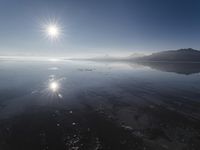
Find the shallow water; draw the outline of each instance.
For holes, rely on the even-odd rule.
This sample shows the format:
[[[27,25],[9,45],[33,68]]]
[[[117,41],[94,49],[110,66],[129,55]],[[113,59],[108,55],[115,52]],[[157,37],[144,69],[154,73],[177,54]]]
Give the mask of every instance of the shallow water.
[[[5,60],[0,62],[0,150],[68,150],[77,150],[81,149],[92,150],[108,149],[119,150],[139,149],[146,150],[163,150],[168,149],[173,150],[199,149],[200,143],[200,64],[163,64],[161,63],[139,64],[119,62],[100,62],[78,61],[8,61]]]

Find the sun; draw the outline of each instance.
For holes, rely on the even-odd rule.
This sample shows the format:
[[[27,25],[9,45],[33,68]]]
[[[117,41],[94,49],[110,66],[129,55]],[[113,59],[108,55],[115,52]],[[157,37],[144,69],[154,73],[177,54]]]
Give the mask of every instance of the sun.
[[[57,41],[55,42],[59,41],[63,38],[64,34],[64,29],[60,20],[55,18],[56,17],[49,17],[45,19],[44,18],[41,22],[40,20],[40,29],[43,34],[44,38],[49,40],[52,41]]]
[[[48,37],[53,38],[58,38],[58,37],[60,33],[59,27],[57,25],[53,25],[51,24],[49,25],[48,25],[46,29],[46,34],[47,32]]]

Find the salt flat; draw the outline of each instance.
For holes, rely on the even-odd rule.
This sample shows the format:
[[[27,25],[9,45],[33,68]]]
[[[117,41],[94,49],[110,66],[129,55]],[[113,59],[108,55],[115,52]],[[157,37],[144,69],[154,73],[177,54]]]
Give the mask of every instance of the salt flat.
[[[129,150],[136,149],[151,149],[155,150],[166,149],[198,149],[200,141],[200,74],[197,66],[185,68],[179,66],[171,65],[173,69],[169,69],[169,65],[154,65],[117,62],[72,61],[28,61],[2,60],[0,63],[0,149],[5,150],[17,149],[22,150],[51,149],[49,150],[82,149],[124,149]],[[177,70],[181,67],[181,71]]]

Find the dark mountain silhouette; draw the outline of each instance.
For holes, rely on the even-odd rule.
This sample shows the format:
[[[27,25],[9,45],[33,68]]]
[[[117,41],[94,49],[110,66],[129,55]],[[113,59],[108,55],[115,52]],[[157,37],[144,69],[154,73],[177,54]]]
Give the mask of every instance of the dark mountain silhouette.
[[[140,57],[135,60],[139,61],[159,61],[176,62],[200,62],[200,52],[199,50],[195,50],[191,48],[187,48],[189,49],[184,49],[174,50],[166,51],[154,53],[148,56]]]

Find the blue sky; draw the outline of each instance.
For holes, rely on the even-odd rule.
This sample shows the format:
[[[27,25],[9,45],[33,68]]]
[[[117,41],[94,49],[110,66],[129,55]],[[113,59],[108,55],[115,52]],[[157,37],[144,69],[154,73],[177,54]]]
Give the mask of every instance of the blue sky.
[[[125,55],[137,52],[148,52],[191,47],[193,48],[200,49],[200,1],[196,0],[0,0],[0,55],[18,55],[51,56],[78,56],[114,54],[121,55]],[[44,38],[44,34],[41,30],[41,26],[48,20],[51,20],[56,17],[57,22],[63,29],[63,33],[56,42]]]

